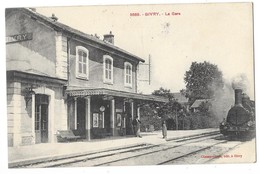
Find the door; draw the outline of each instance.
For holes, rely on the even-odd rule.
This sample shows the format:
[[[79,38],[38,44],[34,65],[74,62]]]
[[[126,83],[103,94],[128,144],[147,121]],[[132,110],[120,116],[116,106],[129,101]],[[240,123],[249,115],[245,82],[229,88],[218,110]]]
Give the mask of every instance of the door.
[[[35,97],[35,142],[38,143],[47,143],[48,141],[48,105],[48,97],[47,95],[43,95],[37,94]]]
[[[46,104],[42,104],[40,105],[41,107],[41,143],[47,143],[48,141],[48,105]]]
[[[77,131],[80,135],[81,136],[85,136],[86,132],[86,127],[85,129],[86,122],[85,124],[86,120],[86,110],[85,99],[83,98],[78,98],[77,101]]]
[[[104,106],[105,106],[104,117],[104,124],[105,132],[107,133],[111,133],[110,119],[111,115],[110,117],[111,114],[110,101],[107,101],[107,100],[103,102]]]
[[[132,113],[131,104],[129,102],[125,102],[125,106],[126,120],[126,135],[131,135],[133,134],[132,121],[132,115],[131,111]]]

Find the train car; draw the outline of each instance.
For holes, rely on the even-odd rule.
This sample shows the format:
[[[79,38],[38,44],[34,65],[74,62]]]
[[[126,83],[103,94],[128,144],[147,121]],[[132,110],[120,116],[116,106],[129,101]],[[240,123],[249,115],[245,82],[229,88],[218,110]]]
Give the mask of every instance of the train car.
[[[235,89],[235,104],[228,112],[226,119],[222,120],[224,121],[220,123],[220,131],[224,136],[240,138],[244,138],[253,137],[255,134],[255,119],[254,106],[254,102],[249,100],[251,99],[245,94],[242,94],[242,90],[240,89]]]

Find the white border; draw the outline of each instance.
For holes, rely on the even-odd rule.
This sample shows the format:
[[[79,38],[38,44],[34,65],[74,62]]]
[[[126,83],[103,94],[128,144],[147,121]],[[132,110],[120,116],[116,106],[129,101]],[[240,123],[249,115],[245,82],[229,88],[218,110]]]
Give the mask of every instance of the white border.
[[[111,173],[115,174],[130,173],[136,172],[137,173],[149,173],[172,172],[176,173],[178,172],[185,173],[189,172],[202,174],[205,173],[210,174],[229,173],[250,174],[257,173],[256,171],[259,167],[259,161],[255,164],[247,164],[213,165],[185,165],[163,166],[152,166],[130,167],[123,167],[81,168],[67,168],[55,170],[56,169],[31,169],[25,170],[7,169],[7,159],[8,155],[7,150],[7,120],[4,113],[7,113],[6,108],[6,84],[1,82],[1,102],[0,109],[3,114],[0,118],[1,126],[0,137],[1,135],[0,144],[2,145],[0,149],[1,159],[0,167],[1,173],[17,173],[21,174],[38,173],[51,172],[69,174],[73,172],[82,173]],[[40,0],[36,1],[26,0],[21,1],[13,0],[3,1],[1,7],[1,13],[0,17],[1,27],[0,47],[1,61],[1,78],[2,82],[6,82],[5,47],[5,23],[4,25],[5,13],[4,8],[12,7],[57,6],[86,5],[100,5],[135,4],[153,4],[157,3],[161,4],[174,3],[202,3],[225,2],[254,2],[254,20],[255,64],[255,89],[259,89],[259,81],[256,80],[259,75],[259,68],[256,67],[259,65],[259,33],[260,29],[259,25],[260,1],[256,0],[221,0],[217,1],[205,0],[184,0],[180,1],[176,0],[129,0],[121,1],[117,0],[107,1],[103,0],[87,1],[83,0],[65,1]],[[256,116],[260,105],[256,101]],[[259,143],[257,143],[257,153],[259,150]],[[259,93],[256,90],[256,100]],[[257,123],[259,126],[259,120],[257,117]],[[257,127],[257,134],[259,129]]]

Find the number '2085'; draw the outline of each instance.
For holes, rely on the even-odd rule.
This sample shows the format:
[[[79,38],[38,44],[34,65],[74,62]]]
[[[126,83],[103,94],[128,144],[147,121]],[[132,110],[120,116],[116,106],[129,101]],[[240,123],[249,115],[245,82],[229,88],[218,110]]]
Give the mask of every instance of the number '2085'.
[[[140,13],[130,13],[130,16],[140,16]]]

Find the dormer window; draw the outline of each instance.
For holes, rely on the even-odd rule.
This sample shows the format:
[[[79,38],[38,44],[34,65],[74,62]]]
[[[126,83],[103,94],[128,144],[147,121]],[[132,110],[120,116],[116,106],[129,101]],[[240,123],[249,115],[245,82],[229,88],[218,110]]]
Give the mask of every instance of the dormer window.
[[[89,52],[86,48],[81,46],[77,46],[76,49],[76,77],[79,78],[88,79],[89,77],[89,70],[88,66],[89,62]]]
[[[106,83],[113,84],[113,59],[112,57],[108,55],[104,55],[103,58],[103,79],[104,83]]]
[[[124,81],[125,86],[130,87],[132,87],[132,80],[133,82],[132,77],[132,64],[128,63],[130,62],[125,62],[124,67],[124,72],[125,76],[124,74],[125,80],[124,79],[125,83]]]

